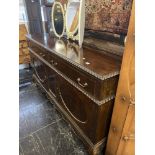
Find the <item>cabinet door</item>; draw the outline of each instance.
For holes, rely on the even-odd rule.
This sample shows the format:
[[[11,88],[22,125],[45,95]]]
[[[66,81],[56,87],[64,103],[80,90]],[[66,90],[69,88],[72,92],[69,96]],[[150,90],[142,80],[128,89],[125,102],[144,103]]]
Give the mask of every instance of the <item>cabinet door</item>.
[[[36,75],[40,82],[44,87],[47,91],[48,89],[47,76],[46,71],[46,67],[44,63],[37,58],[33,56],[31,56],[31,60],[33,65],[34,70],[34,74]]]
[[[58,87],[57,92],[58,90],[59,101],[64,108],[77,123],[82,124],[86,124],[87,120],[87,116],[86,105],[87,101],[86,100],[83,96],[83,94],[82,94],[78,91],[62,78],[59,75],[58,80]]]
[[[57,73],[51,69],[51,68],[47,66],[46,68],[48,79],[48,90],[52,96],[56,98],[56,87],[57,77]]]
[[[95,103],[88,98],[86,96],[65,80],[62,77],[58,76],[58,80],[57,85],[58,86],[57,91],[58,97],[58,101],[60,105],[63,109],[72,119],[76,125],[78,125],[83,132],[84,132],[85,136],[89,137],[93,143],[95,143],[97,142],[96,137],[96,123],[98,108]],[[93,125],[93,129],[92,127]]]
[[[58,76],[57,88],[57,92],[58,96],[57,98],[60,105],[63,109],[72,119],[76,125],[78,125],[85,135],[85,137],[89,138],[93,144],[96,144],[102,140],[103,140],[103,138],[107,136],[107,131],[109,127],[109,123],[112,109],[113,105],[113,100],[111,100],[101,105],[98,105],[93,101],[81,92],[79,90],[64,79],[62,77]]]

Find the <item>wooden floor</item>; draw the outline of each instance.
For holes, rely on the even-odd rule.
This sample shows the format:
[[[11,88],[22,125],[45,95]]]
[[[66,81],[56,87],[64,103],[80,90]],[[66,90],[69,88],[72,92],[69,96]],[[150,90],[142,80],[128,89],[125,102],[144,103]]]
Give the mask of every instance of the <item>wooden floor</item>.
[[[69,124],[64,121],[61,115],[56,110],[53,104],[49,102],[49,101],[39,88],[37,88],[35,84],[29,84],[29,85],[22,87],[20,87],[19,97],[20,105],[19,114],[20,112],[19,129],[19,147],[20,155],[87,155],[87,153],[82,142],[80,141],[73,131]]]

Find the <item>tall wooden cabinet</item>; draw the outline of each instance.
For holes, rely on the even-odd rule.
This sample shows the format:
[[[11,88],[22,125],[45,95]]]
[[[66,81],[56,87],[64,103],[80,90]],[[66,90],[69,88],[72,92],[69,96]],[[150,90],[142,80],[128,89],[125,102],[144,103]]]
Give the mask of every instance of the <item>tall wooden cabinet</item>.
[[[133,3],[132,12],[130,20],[129,28],[127,38],[124,55],[123,56],[123,60],[121,68],[120,76],[118,86],[114,107],[111,124],[110,127],[106,149],[106,155],[134,155],[135,153],[135,34],[135,18],[134,14],[135,10],[135,5],[133,1]]]

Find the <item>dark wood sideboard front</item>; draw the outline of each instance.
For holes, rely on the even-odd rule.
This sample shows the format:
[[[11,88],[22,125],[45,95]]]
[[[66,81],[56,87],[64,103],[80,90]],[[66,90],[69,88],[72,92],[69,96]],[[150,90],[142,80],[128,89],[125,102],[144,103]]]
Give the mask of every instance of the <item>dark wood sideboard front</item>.
[[[105,52],[100,52],[88,49],[87,48],[79,49],[75,43],[72,43],[64,39],[60,40],[54,37],[46,35],[27,35],[28,44],[31,58],[31,64],[34,68],[34,72],[33,77],[37,84],[45,91],[49,98],[56,106],[59,111],[63,114],[66,119],[72,126],[76,132],[82,140],[86,146],[90,154],[95,155],[99,154],[102,150],[105,145],[109,127],[113,106],[114,99],[118,81],[119,73],[121,62],[121,58],[114,55],[110,55]]]

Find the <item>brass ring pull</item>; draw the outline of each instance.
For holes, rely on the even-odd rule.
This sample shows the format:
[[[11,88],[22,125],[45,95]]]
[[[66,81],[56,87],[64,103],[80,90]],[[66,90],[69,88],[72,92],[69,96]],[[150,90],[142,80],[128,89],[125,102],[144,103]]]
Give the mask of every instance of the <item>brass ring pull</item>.
[[[81,79],[79,78],[77,78],[77,81],[80,86],[84,88],[88,86],[88,84],[86,82],[83,84],[80,83]]]
[[[53,60],[49,61],[53,64],[54,61]]]
[[[52,61],[54,60],[49,61],[51,62],[53,66],[55,66],[59,63]]]
[[[55,62],[54,61],[53,66],[55,66],[59,63]]]

